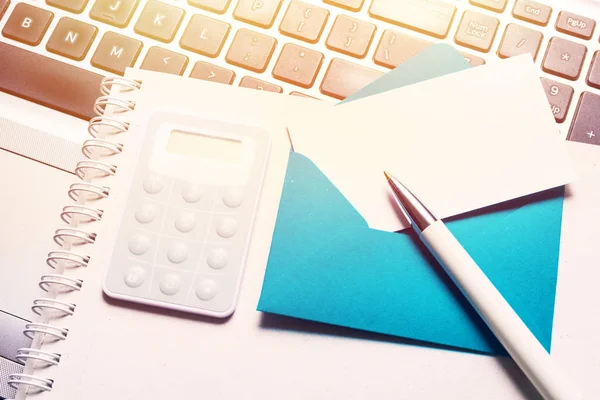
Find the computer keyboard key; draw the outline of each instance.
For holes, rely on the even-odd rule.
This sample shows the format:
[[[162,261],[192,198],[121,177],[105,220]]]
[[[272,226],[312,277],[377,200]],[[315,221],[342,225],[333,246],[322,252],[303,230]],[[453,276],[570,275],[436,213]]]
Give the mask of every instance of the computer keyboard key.
[[[229,5],[231,0],[188,0],[188,3],[193,6],[201,8],[205,10],[221,14],[225,13]]]
[[[39,45],[53,18],[54,14],[48,11],[30,5],[25,3],[20,3],[15,6],[2,31],[3,36],[32,46]]]
[[[187,65],[189,60],[187,56],[164,49],[159,47],[153,46],[148,51],[139,69],[149,70],[159,72],[168,73],[176,75],[182,75]]]
[[[505,9],[508,2],[508,0],[470,0],[470,3],[477,6],[496,12],[502,13]]]
[[[324,0],[325,3],[340,7],[350,11],[360,11],[363,5],[364,1],[365,0]]]
[[[109,24],[113,26],[122,28],[126,27],[129,23],[138,3],[137,0],[96,0],[90,11],[90,18],[102,22]]]
[[[456,9],[452,3],[438,0],[421,0],[417,1],[413,0],[409,1],[389,0],[373,0],[368,13],[375,18],[439,38],[445,38],[448,34]]]
[[[318,98],[311,96],[305,94],[300,92],[294,91],[293,91],[288,94],[291,96],[293,96],[307,98],[318,100],[319,100]]]
[[[510,23],[507,26],[502,38],[498,52],[498,55],[502,58],[507,58],[527,53],[531,54],[535,61],[544,35],[540,32],[520,25]]]
[[[235,72],[231,70],[224,68],[208,63],[202,61],[198,61],[194,66],[189,77],[197,79],[231,85],[235,78]]]
[[[322,64],[324,58],[323,54],[317,51],[305,48],[288,42],[284,46],[273,70],[273,76],[278,79],[299,86],[306,88],[312,87]]]
[[[7,9],[10,4],[10,0],[0,0],[0,18],[1,20],[3,16]]]
[[[180,40],[180,46],[185,49],[213,58],[218,56],[222,49],[231,27],[230,25],[224,22],[198,14],[193,15]]]
[[[239,1],[233,13],[234,18],[262,28],[270,28],[272,25],[281,6],[282,0],[239,0]]]
[[[484,59],[480,57],[472,55],[472,54],[461,52],[461,53],[467,62],[473,67],[484,65],[486,63]]]
[[[578,80],[587,51],[586,46],[567,40],[557,37],[550,38],[550,40],[542,65],[542,69],[546,72],[571,80]]]
[[[431,45],[432,43],[428,41],[409,34],[401,33],[388,28],[383,34],[374,55],[374,62],[379,65],[389,68],[394,68],[420,52]]]
[[[46,0],[46,4],[55,7],[68,11],[75,13],[81,13],[87,5],[88,0]]]
[[[361,89],[383,75],[382,72],[372,69],[340,59],[335,58],[330,63],[321,84],[320,91],[324,94],[341,100]]]
[[[226,60],[228,63],[260,73],[265,71],[273,53],[277,42],[275,38],[254,32],[247,29],[239,29],[235,36],[226,56]]]
[[[595,52],[588,74],[586,81],[588,85],[592,86],[592,87],[600,89],[600,50]]]
[[[93,109],[94,102],[98,96],[100,84],[103,76],[57,60],[4,43],[0,41],[0,91],[5,92],[79,118],[84,120],[88,120],[95,116]]]
[[[240,82],[239,86],[242,87],[254,89],[263,91],[267,91],[277,93],[283,93],[283,88],[277,85],[266,82],[249,76],[244,76]]]
[[[574,93],[574,89],[571,86],[542,77],[541,80],[547,97],[550,104],[551,111],[555,118],[556,122],[561,123],[565,121],[571,102]]]
[[[374,36],[376,28],[374,24],[363,21],[343,15],[338,15],[335,20],[326,42],[326,47],[348,55],[359,58],[364,58],[367,53]]]
[[[94,26],[68,17],[64,17],[59,20],[57,25],[50,37],[46,45],[46,49],[51,52],[57,54],[79,61],[83,60],[87,54],[95,37],[99,29]]]
[[[514,17],[528,22],[542,26],[546,26],[548,23],[553,10],[550,6],[530,0],[516,0],[512,13]]]
[[[106,32],[103,36],[98,47],[91,59],[91,65],[115,74],[123,75],[127,67],[132,67],[137,59],[142,48],[142,42],[113,32]]]
[[[470,11],[465,11],[461,20],[455,36],[455,42],[466,47],[483,52],[489,52],[495,37],[499,24],[499,20],[495,18],[478,12]]]
[[[329,16],[329,10],[300,1],[295,0],[290,3],[281,23],[279,30],[282,34],[311,43],[317,43],[322,33]]]
[[[596,22],[592,19],[577,15],[569,12],[561,11],[558,16],[555,27],[558,31],[577,37],[584,39],[589,39],[592,37],[595,27]]]
[[[569,133],[567,139],[568,140],[597,145],[600,145],[600,111],[600,95],[589,92],[583,92],[580,97]]]
[[[172,41],[180,25],[185,13],[183,9],[155,0],[150,0],[143,9],[141,14],[134,27],[136,33],[167,43]]]

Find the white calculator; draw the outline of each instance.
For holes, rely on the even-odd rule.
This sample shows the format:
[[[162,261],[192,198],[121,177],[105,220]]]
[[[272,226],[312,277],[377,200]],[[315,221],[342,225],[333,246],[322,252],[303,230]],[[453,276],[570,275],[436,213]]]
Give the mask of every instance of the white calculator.
[[[160,112],[150,120],[139,158],[104,285],[104,292],[111,297],[173,309],[217,317],[228,317],[235,308],[270,147],[270,136],[264,129],[189,116]]]

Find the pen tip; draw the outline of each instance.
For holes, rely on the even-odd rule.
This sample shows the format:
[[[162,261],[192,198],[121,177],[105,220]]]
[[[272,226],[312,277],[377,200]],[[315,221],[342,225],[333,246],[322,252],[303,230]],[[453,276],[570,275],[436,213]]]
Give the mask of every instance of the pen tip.
[[[387,172],[389,171],[384,171],[384,174],[387,180],[390,180],[392,177],[391,173]]]

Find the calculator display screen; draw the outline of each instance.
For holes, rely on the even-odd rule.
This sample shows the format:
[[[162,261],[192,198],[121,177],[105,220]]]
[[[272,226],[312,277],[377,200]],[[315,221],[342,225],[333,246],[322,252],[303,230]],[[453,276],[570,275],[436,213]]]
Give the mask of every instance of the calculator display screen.
[[[223,162],[232,163],[238,163],[241,157],[243,144],[238,140],[195,133],[178,130],[172,130],[169,136],[167,144],[167,152],[173,154],[202,159],[210,159]]]

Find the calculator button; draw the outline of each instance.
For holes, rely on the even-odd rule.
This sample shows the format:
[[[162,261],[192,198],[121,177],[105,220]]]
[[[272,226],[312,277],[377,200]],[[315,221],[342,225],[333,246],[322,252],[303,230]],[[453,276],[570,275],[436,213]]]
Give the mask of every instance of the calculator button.
[[[143,187],[146,192],[150,194],[156,194],[160,193],[163,189],[164,186],[161,178],[157,176],[153,175],[151,175],[145,179],[143,183]]]
[[[145,269],[140,266],[133,266],[124,274],[124,281],[127,286],[134,288],[141,286],[144,282],[147,274]]]
[[[188,255],[188,249],[186,245],[182,243],[173,243],[169,248],[167,252],[167,257],[172,263],[179,264],[183,262],[187,259]]]
[[[221,220],[218,224],[216,230],[218,235],[223,238],[231,238],[236,234],[237,230],[237,221],[232,218],[226,217]]]
[[[202,300],[210,300],[215,297],[217,293],[218,285],[213,280],[207,279],[203,279],[205,280],[200,281],[195,290],[197,297]]]
[[[236,188],[230,188],[225,191],[223,198],[223,202],[226,206],[230,208],[234,208],[238,207],[243,203],[244,199],[244,193],[242,189]]]
[[[177,217],[174,224],[176,229],[180,232],[184,233],[188,233],[194,229],[196,225],[196,221],[193,213],[186,212],[182,212]]]
[[[147,224],[153,221],[156,216],[157,211],[155,206],[151,204],[143,204],[135,213],[135,219],[139,222],[143,224]]]
[[[196,203],[203,197],[204,191],[200,185],[196,184],[188,184],[183,188],[182,193],[182,198],[188,203]]]
[[[226,250],[222,248],[215,248],[210,251],[207,257],[207,264],[213,269],[222,269],[227,265],[228,261],[228,254]]]
[[[180,290],[182,282],[181,278],[176,274],[170,273],[166,273],[162,278],[160,282],[159,287],[160,291],[166,295],[174,295]]]
[[[144,235],[140,234],[134,234],[129,241],[128,247],[131,253],[135,255],[142,255],[146,253],[149,249],[151,242],[150,238]]]

